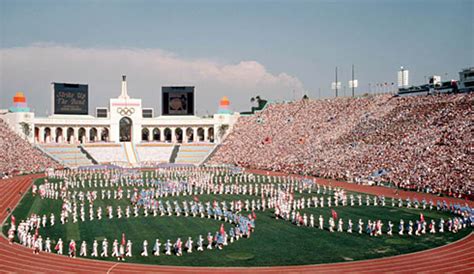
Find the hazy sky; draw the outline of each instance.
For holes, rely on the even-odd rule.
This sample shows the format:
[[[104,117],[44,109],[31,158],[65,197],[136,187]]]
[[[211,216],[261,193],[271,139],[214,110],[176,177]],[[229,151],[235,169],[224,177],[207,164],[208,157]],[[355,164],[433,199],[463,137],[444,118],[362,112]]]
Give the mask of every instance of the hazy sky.
[[[356,93],[366,92],[369,83],[396,82],[396,72],[402,64],[410,70],[410,84],[421,84],[426,76],[435,74],[457,80],[461,68],[474,66],[474,1],[379,1],[124,1],[0,1],[0,108],[9,107],[15,91],[23,91],[37,115],[44,116],[50,107],[50,82],[89,83],[90,109],[108,104],[107,98],[119,96],[121,74],[127,74],[130,96],[144,99],[144,106],[159,110],[161,85],[196,85],[196,107],[199,114],[215,113],[220,96],[228,95],[234,110],[244,110],[250,107],[249,98],[257,94],[275,100],[292,99],[295,93],[300,96],[304,90],[312,97],[326,97],[333,96],[330,85],[334,78],[334,67],[339,66],[339,78],[346,87],[350,76],[351,64],[355,64],[356,74],[360,86]]]

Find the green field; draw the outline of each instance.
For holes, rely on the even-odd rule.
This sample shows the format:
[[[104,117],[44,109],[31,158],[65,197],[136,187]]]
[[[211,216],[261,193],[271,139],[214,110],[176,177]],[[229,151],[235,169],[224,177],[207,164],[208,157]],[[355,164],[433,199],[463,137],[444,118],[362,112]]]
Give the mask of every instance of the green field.
[[[65,255],[70,238],[74,239],[79,246],[83,240],[87,241],[90,256],[93,239],[99,240],[99,254],[102,239],[106,237],[109,242],[109,254],[114,239],[120,240],[123,231],[133,243],[133,258],[127,258],[127,262],[168,265],[203,266],[267,266],[312,264],[349,261],[383,257],[418,251],[447,244],[468,235],[472,231],[471,227],[455,234],[448,232],[418,236],[397,235],[399,219],[416,221],[420,217],[420,209],[392,208],[389,198],[386,206],[365,206],[365,193],[362,206],[333,207],[344,221],[345,228],[349,217],[353,220],[353,231],[357,232],[357,222],[360,217],[364,222],[364,230],[368,219],[374,220],[380,219],[386,224],[390,219],[394,224],[394,237],[384,234],[380,237],[371,237],[366,234],[339,232],[331,233],[327,230],[307,227],[299,227],[281,219],[275,220],[273,210],[257,211],[256,230],[249,239],[245,238],[228,245],[222,250],[212,249],[201,252],[195,251],[191,254],[184,253],[182,257],[162,255],[154,258],[151,250],[157,237],[163,243],[169,238],[173,243],[179,236],[184,242],[190,235],[195,242],[199,235],[206,236],[209,231],[214,235],[223,221],[197,217],[171,216],[155,217],[151,214],[146,218],[141,213],[139,217],[133,217],[133,210],[130,218],[119,218],[108,219],[105,209],[105,205],[121,205],[123,210],[130,203],[126,200],[97,200],[94,206],[102,206],[103,212],[102,220],[89,221],[88,206],[86,204],[86,221],[61,225],[58,219],[62,201],[56,200],[42,199],[38,196],[33,197],[30,190],[14,211],[17,222],[34,213],[49,216],[50,212],[54,212],[56,216],[56,224],[52,227],[48,226],[40,230],[41,237],[49,236],[53,241],[53,245],[60,236],[65,244]],[[258,196],[228,195],[199,195],[200,201],[224,200],[228,201],[240,199],[258,199]],[[326,203],[324,208],[306,208],[300,211],[309,214],[314,214],[317,227],[319,214],[324,216],[326,225],[331,212]],[[428,224],[433,217],[437,221],[442,217],[446,220],[451,216],[447,213],[429,209],[422,211]],[[149,257],[140,257],[142,242],[146,239],[149,244]],[[162,198],[171,201],[192,200],[192,196]],[[296,198],[303,197],[321,196],[313,193],[295,194]],[[2,229],[5,235],[9,226],[8,221]],[[35,184],[42,184],[44,179],[39,179]],[[231,224],[225,223],[227,232]],[[117,260],[111,257],[102,260]]]

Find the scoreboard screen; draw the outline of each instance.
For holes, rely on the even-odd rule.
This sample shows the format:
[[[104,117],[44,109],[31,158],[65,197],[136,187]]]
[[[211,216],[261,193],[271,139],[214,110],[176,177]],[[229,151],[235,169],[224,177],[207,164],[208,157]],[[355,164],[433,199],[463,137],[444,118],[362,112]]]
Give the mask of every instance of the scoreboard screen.
[[[79,84],[59,83],[53,83],[54,114],[60,114],[83,115],[88,115],[88,85]]]
[[[162,115],[194,115],[194,86],[171,86],[169,87],[162,87]]]

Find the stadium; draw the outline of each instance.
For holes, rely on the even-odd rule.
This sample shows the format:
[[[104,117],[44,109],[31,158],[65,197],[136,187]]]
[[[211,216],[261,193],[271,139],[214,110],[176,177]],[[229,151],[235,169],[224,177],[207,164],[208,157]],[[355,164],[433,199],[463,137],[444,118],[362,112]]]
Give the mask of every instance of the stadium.
[[[472,92],[403,96],[384,94],[321,100],[306,98],[280,103],[257,98],[257,106],[249,112],[232,112],[229,99],[223,96],[218,105],[218,112],[210,117],[194,116],[194,87],[162,87],[162,115],[154,116],[154,110],[141,108],[141,99],[131,98],[127,90],[127,80],[123,75],[120,96],[110,99],[109,107],[97,109],[95,117],[88,114],[88,85],[52,83],[53,116],[37,117],[29,109],[25,95],[17,92],[10,108],[1,113],[2,148],[5,153],[0,166],[3,174],[2,187],[7,197],[2,201],[2,260],[5,271],[38,271],[46,261],[56,266],[57,271],[68,271],[68,264],[80,265],[80,271],[221,271],[223,266],[235,271],[350,271],[412,271],[414,266],[405,264],[407,259],[414,262],[428,257],[429,266],[420,266],[419,270],[450,271],[472,265],[473,217],[472,161],[469,150],[472,140],[472,109],[474,98]],[[459,256],[452,258],[449,250],[454,248]]]
[[[474,273],[474,90],[473,1],[342,0],[320,1],[292,0],[244,1],[62,1],[2,0],[0,6],[0,261],[0,273],[420,273]]]

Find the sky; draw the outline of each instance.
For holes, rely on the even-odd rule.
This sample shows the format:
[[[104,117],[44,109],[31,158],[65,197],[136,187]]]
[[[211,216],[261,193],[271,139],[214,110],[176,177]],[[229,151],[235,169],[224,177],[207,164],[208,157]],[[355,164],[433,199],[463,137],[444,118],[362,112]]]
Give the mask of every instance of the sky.
[[[251,108],[250,98],[256,95],[275,101],[291,100],[305,94],[313,98],[335,97],[331,87],[338,66],[338,79],[346,88],[351,77],[351,65],[355,65],[355,78],[360,82],[355,94],[363,94],[376,83],[396,82],[397,71],[402,65],[410,71],[410,84],[422,84],[428,75],[441,75],[443,79],[458,79],[458,73],[462,68],[474,66],[474,0],[405,0],[265,1],[124,1],[72,1],[0,0],[0,108],[8,108],[16,91],[24,91],[30,106],[39,117],[50,114],[51,82],[83,83],[89,85],[90,113],[94,114],[95,107],[108,105],[108,99],[120,95],[121,74],[127,74],[129,96],[143,99],[143,107],[153,107],[159,114],[162,85],[191,85],[196,87],[196,107],[198,115],[215,113],[221,96],[228,96],[233,110],[242,111]],[[339,95],[349,95],[349,89],[342,88]]]

